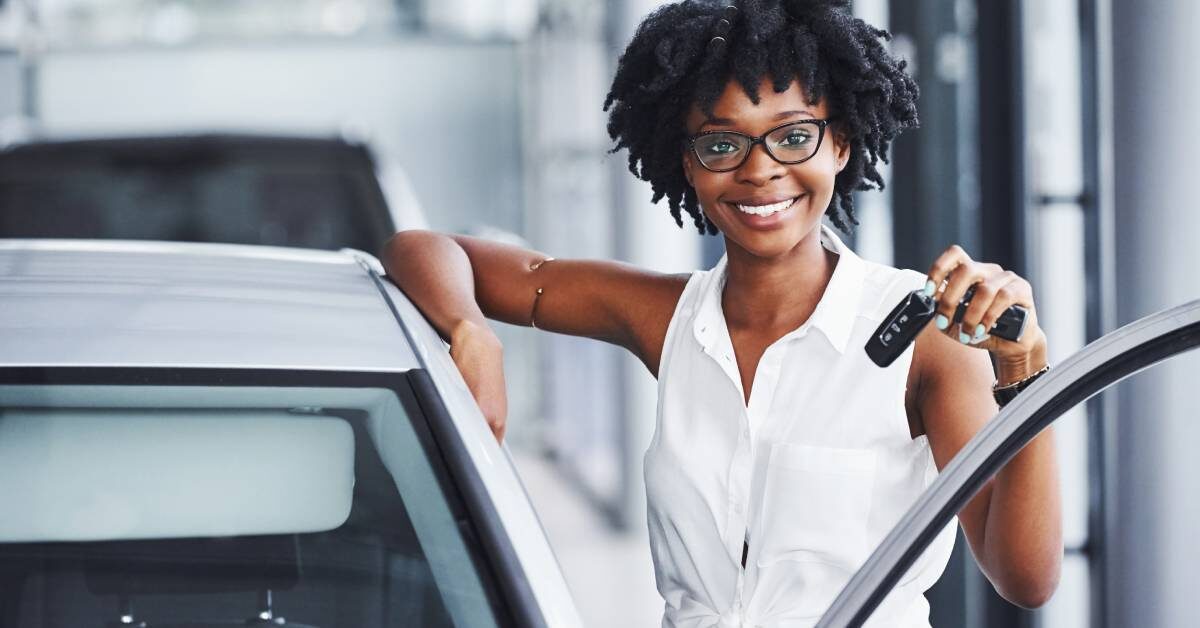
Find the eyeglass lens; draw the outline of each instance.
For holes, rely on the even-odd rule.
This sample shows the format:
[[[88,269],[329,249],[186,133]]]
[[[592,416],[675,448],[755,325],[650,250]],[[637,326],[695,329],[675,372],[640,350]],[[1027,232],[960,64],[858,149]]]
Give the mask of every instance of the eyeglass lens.
[[[819,142],[821,129],[818,124],[807,122],[798,122],[775,129],[764,138],[765,147],[772,157],[783,163],[796,163],[809,158],[816,152]],[[702,135],[695,140],[694,147],[695,152],[702,165],[713,170],[730,170],[738,167],[746,159],[753,140],[742,134],[731,132],[716,132]]]

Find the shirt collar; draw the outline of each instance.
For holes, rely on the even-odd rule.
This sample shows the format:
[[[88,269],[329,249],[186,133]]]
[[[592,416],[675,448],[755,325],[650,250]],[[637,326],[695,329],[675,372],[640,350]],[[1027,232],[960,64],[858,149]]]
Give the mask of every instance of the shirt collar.
[[[809,320],[782,338],[787,339],[806,335],[809,327],[819,329],[837,351],[844,354],[857,316],[864,275],[863,261],[839,239],[832,229],[822,223],[820,240],[823,247],[838,254],[839,258],[829,283]],[[719,343],[730,343],[728,330],[721,305],[721,295],[726,279],[727,256],[723,255],[706,278],[693,330],[696,338],[708,353],[712,354]]]

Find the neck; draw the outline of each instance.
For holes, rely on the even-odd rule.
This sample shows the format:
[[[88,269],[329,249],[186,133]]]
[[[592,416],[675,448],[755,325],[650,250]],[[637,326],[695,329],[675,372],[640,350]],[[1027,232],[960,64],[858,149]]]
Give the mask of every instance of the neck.
[[[824,248],[820,242],[821,232],[819,224],[789,252],[774,258],[757,257],[727,240],[727,275],[722,297],[722,306],[729,328],[778,329],[792,329],[805,322],[815,309],[831,278],[838,260],[838,255]]]

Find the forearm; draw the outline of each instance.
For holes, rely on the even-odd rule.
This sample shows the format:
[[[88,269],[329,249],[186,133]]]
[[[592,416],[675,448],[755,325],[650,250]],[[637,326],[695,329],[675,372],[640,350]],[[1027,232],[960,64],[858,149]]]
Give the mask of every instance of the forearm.
[[[486,327],[485,317],[475,298],[475,288],[471,261],[462,247],[449,236],[433,232],[411,230],[397,233],[386,243],[381,260],[390,278],[422,312],[445,340],[451,338],[456,327],[465,322]]]
[[[1062,558],[1061,506],[1056,453],[1052,428],[1048,427],[1023,448],[994,478],[986,522],[985,549],[987,568],[998,589],[1006,598],[1026,606],[1038,606],[1050,596],[1057,584]],[[997,362],[997,380],[1002,385],[1021,380],[1046,365],[1044,340],[1031,354],[1017,363]]]
[[[986,522],[984,567],[997,590],[1007,599],[1026,607],[1040,606],[1052,595],[1059,578],[1062,554],[1061,506],[1054,440],[1052,428],[1047,428],[1023,448],[995,477],[993,481]]]

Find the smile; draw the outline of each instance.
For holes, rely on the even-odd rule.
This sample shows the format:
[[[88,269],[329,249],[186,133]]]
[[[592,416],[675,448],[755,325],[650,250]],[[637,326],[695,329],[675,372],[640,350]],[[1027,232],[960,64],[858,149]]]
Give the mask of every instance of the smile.
[[[753,205],[749,204],[733,203],[735,207],[742,212],[753,215],[763,217],[769,216],[788,208],[800,197],[795,197],[768,204]]]

